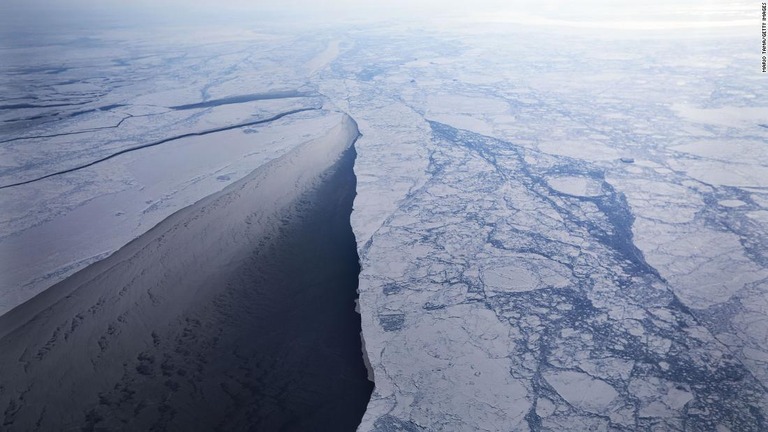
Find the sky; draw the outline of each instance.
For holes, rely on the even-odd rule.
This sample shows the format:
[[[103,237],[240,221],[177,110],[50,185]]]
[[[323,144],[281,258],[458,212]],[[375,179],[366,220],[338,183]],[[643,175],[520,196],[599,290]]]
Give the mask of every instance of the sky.
[[[95,0],[0,0],[0,14],[6,22],[28,25],[111,17],[140,22],[164,22],[181,24],[200,21],[257,20],[261,18],[330,23],[338,22],[394,19],[416,21],[422,21],[448,17],[470,21],[487,20],[491,21],[543,25],[569,25],[578,27],[617,28],[635,27],[640,28],[701,26],[746,25],[759,17],[759,2],[739,0],[646,0],[642,1],[610,0],[273,0]]]

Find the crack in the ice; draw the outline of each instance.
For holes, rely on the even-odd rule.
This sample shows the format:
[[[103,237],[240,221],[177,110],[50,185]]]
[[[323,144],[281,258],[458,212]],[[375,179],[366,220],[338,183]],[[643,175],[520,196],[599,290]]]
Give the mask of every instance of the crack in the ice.
[[[77,131],[46,135],[39,135],[18,137],[0,141],[0,143],[5,143],[26,140],[46,138],[51,138],[89,133],[101,130],[114,129],[118,128],[127,120],[132,118],[149,116],[156,114],[144,115],[138,115],[136,116],[128,114],[116,124],[111,126],[107,126],[91,128]]]
[[[307,111],[317,111],[321,108],[302,108],[284,112],[268,118],[228,126],[205,130],[200,132],[192,132],[124,149],[117,152],[93,161],[70,168],[27,180],[0,186],[0,190],[32,183],[52,177],[73,172],[95,165],[123,154],[163,144],[185,138],[197,136],[203,136],[215,133],[261,124],[272,122],[287,116]]]

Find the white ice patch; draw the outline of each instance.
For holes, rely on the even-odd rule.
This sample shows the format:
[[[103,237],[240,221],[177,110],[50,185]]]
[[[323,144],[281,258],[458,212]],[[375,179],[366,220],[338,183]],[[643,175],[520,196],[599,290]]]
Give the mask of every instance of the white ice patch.
[[[524,267],[519,265],[512,265],[508,266],[486,269],[483,273],[483,281],[487,289],[492,291],[503,292],[507,291],[516,292],[530,291],[537,288],[540,283],[538,276]]]
[[[764,122],[768,115],[768,108],[764,107],[734,107],[712,108],[699,108],[685,104],[675,104],[672,107],[681,118],[694,122],[711,125],[737,128],[754,125],[760,122]]]
[[[564,176],[560,177],[555,177],[547,179],[549,185],[558,192],[574,196],[591,197],[599,196],[603,194],[603,192],[601,184],[593,179],[587,177],[575,176]]]
[[[768,162],[768,151],[766,151],[766,143],[761,140],[733,139],[721,139],[719,140],[702,140],[671,147],[671,149],[709,159],[718,160],[730,163],[745,163],[749,164],[758,163],[764,163]]]
[[[481,269],[481,279],[485,287],[486,291],[495,293],[514,292],[522,292],[549,287],[562,288],[567,287],[570,281],[566,276],[568,270],[560,264],[549,260],[519,257],[510,257],[511,263],[505,264],[498,263]]]
[[[740,207],[746,205],[746,203],[740,200],[720,200],[722,201],[718,201],[718,205],[725,207],[731,208],[735,208]]]
[[[630,383],[629,390],[634,394],[641,398],[642,402],[639,414],[642,417],[671,417],[680,415],[680,411],[687,403],[693,399],[692,393],[683,384],[677,384],[654,377],[634,378]]]
[[[604,381],[592,377],[587,374],[573,371],[555,371],[553,372],[545,372],[543,375],[547,382],[571,405],[579,409],[600,414],[608,412],[611,407],[611,403],[618,397],[618,392],[610,385]]]
[[[758,223],[768,226],[768,211],[764,210],[760,210],[758,211],[748,212],[747,215],[748,217]]]

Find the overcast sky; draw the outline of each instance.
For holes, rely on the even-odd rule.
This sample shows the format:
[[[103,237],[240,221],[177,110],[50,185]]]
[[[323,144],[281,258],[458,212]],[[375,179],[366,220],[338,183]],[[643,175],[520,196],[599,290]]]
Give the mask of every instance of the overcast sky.
[[[219,18],[247,20],[267,16],[278,16],[288,20],[321,20],[327,23],[333,21],[395,19],[423,20],[446,16],[470,20],[483,19],[548,25],[607,26],[624,26],[634,22],[664,22],[679,25],[743,24],[747,20],[756,20],[759,14],[759,3],[741,0],[654,0],[636,1],[614,0],[272,0],[31,0],[0,0],[0,15],[17,24],[35,24],[96,16],[135,17],[179,23]]]

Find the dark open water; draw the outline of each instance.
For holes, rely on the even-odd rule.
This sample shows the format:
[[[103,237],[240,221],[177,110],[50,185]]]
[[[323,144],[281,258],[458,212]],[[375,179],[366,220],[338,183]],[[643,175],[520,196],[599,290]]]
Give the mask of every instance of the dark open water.
[[[169,379],[179,382],[179,389],[166,403],[167,421],[163,421],[163,408],[159,418],[145,425],[162,430],[196,430],[301,431],[354,431],[360,422],[373,388],[363,362],[360,334],[360,317],[354,310],[359,270],[356,242],[349,222],[356,186],[353,170],[355,152],[353,147],[347,152],[317,191],[301,200],[298,215],[285,219],[278,235],[270,245],[255,251],[252,264],[245,268],[231,289],[209,306],[189,315],[187,338],[168,352],[155,354],[168,360]],[[227,396],[219,399],[207,396],[219,393],[217,385]],[[190,369],[183,377],[178,375],[178,367]],[[198,413],[186,418],[184,412],[189,410]]]
[[[9,398],[8,406],[0,406],[0,431],[42,430],[107,431],[354,431],[362,417],[374,385],[367,380],[360,340],[360,316],[354,311],[359,270],[356,242],[349,222],[356,186],[353,166],[356,153],[351,147],[328,173],[317,189],[303,196],[291,211],[284,212],[279,230],[255,241],[242,264],[222,275],[220,268],[205,268],[206,258],[198,256],[196,269],[183,269],[195,277],[198,284],[216,284],[213,296],[198,296],[183,313],[165,316],[166,308],[136,303],[137,312],[128,319],[89,312],[72,320],[71,332],[81,320],[100,320],[88,331],[107,331],[107,335],[84,346],[58,333],[70,331],[70,314],[80,305],[54,307],[45,313],[62,315],[49,320],[57,327],[48,346],[35,350],[43,341],[30,341],[14,333],[0,340],[0,345],[28,355],[29,347],[40,357],[30,359],[26,366],[13,359],[0,366],[0,396]],[[184,278],[160,269],[160,279],[140,282],[160,296],[175,291],[162,289]],[[60,376],[76,377],[74,389],[57,383]],[[94,288],[109,293],[116,290],[105,282]],[[121,252],[108,259],[120,266]],[[118,370],[118,374],[100,375],[98,370]],[[48,361],[46,356],[55,354],[61,361]],[[108,303],[119,301],[117,296],[103,298]],[[62,400],[69,404],[62,414]],[[173,305],[173,297],[161,300]]]

